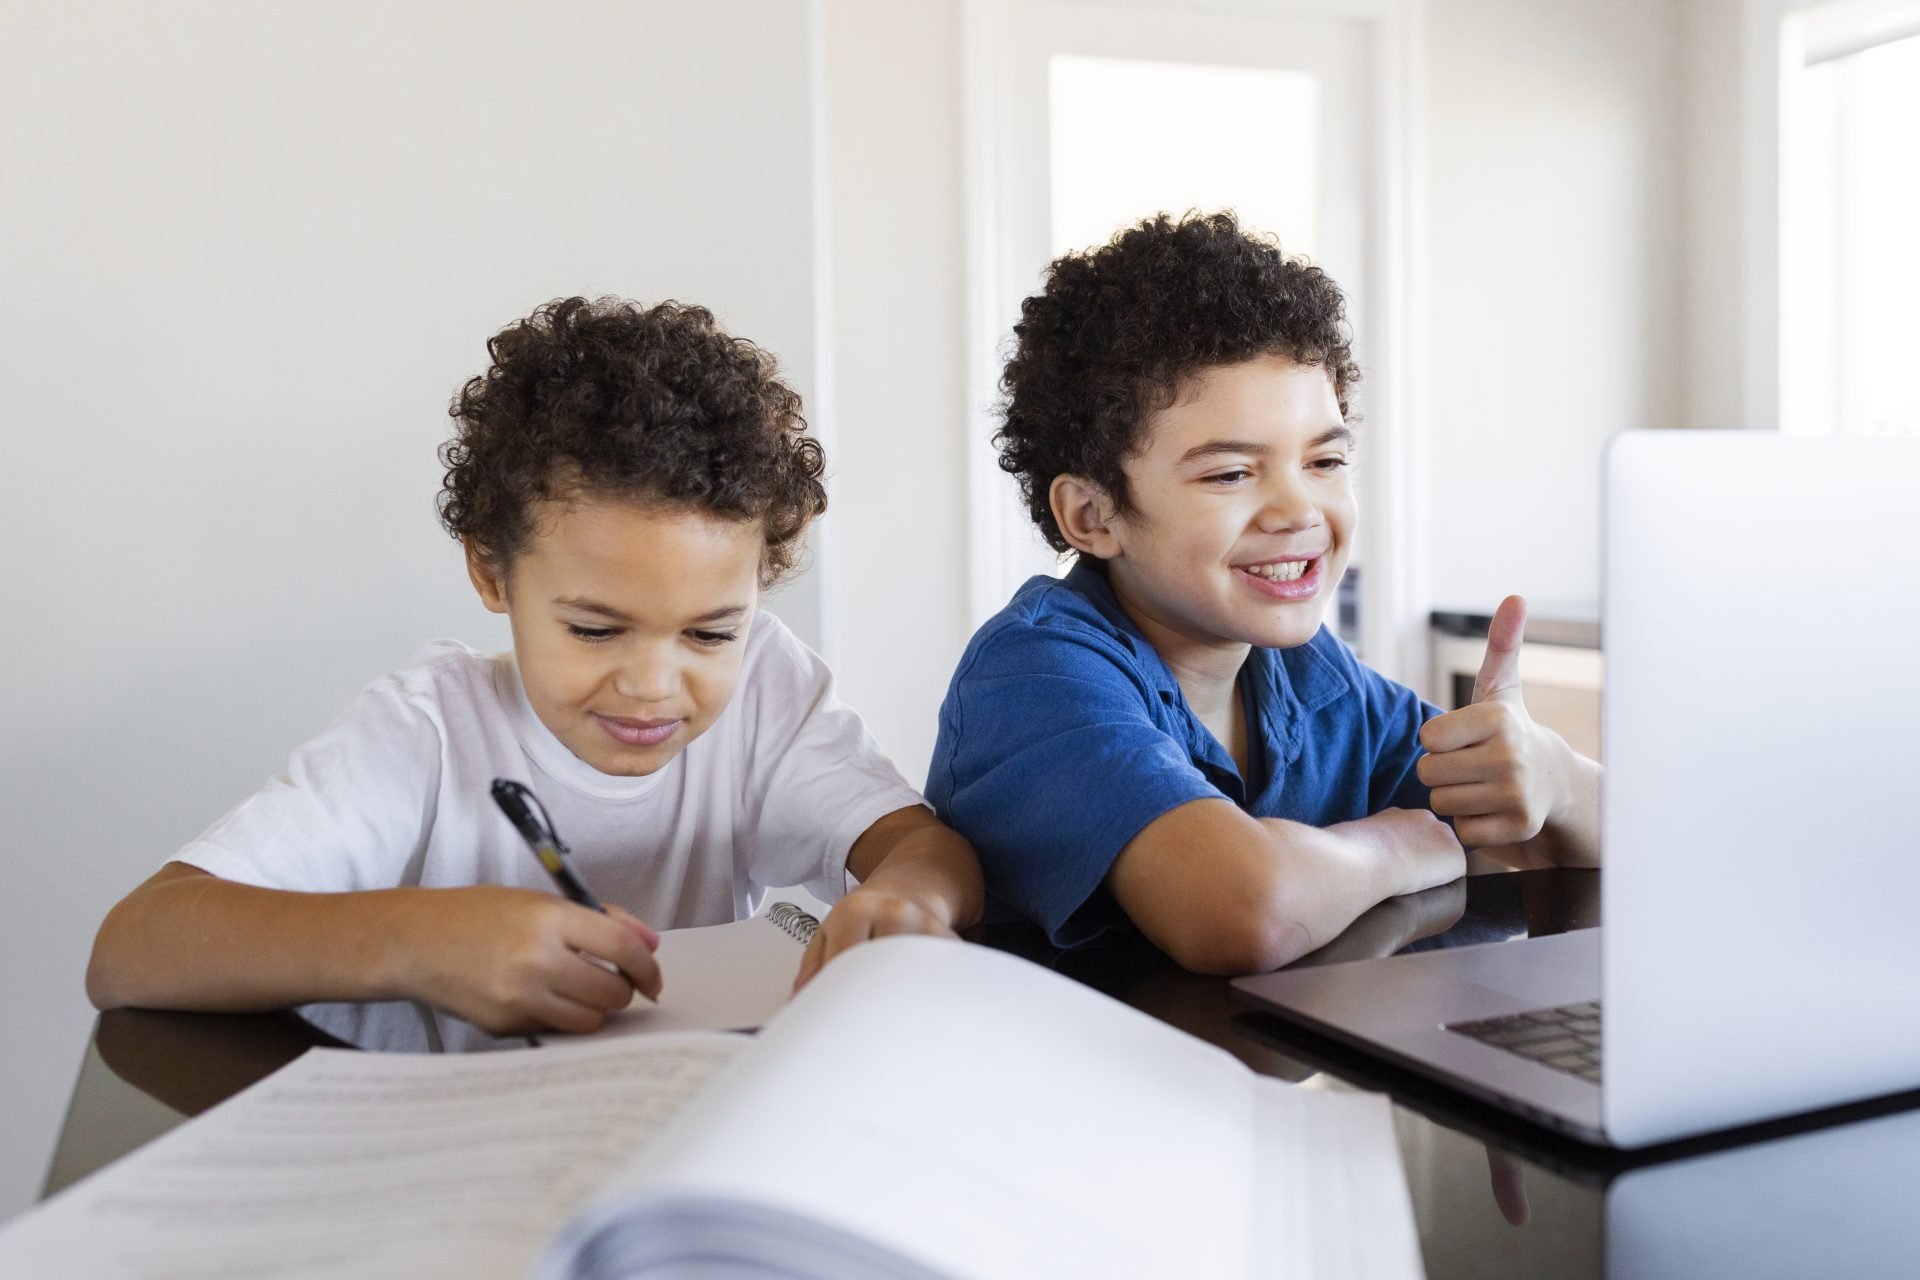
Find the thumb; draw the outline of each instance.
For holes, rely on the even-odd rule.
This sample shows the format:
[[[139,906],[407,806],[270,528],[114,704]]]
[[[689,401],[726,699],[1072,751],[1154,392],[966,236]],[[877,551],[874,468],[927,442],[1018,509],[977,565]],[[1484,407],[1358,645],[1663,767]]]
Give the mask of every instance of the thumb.
[[[1527,606],[1524,597],[1515,595],[1505,598],[1495,611],[1490,625],[1486,652],[1475,683],[1472,701],[1478,703],[1489,701],[1517,701],[1520,697],[1519,650],[1522,642]]]

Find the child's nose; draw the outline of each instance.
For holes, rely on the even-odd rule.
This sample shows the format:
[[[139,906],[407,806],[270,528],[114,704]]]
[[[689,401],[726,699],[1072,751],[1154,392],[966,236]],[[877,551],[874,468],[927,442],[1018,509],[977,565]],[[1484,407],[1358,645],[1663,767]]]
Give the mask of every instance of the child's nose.
[[[615,683],[616,690],[622,697],[645,703],[660,702],[672,697],[679,689],[679,675],[677,666],[662,656],[642,654],[631,659],[617,673]]]
[[[1292,482],[1289,478],[1281,475],[1263,489],[1261,506],[1255,517],[1256,525],[1265,533],[1282,533],[1313,526],[1318,520],[1318,506],[1304,484]]]

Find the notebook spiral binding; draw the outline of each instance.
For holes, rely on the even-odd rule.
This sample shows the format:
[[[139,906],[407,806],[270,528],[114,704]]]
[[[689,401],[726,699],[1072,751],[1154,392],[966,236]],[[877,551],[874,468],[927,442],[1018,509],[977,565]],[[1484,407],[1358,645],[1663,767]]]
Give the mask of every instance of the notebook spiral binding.
[[[820,926],[820,922],[815,916],[788,902],[777,902],[769,909],[766,918],[773,924],[798,942],[804,944],[809,943]]]

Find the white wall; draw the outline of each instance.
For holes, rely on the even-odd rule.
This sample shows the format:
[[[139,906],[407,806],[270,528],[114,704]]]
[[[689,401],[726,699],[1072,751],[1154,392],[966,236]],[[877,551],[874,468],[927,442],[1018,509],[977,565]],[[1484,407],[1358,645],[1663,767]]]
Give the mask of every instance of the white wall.
[[[1624,428],[1681,425],[1683,413],[1681,170],[1681,6],[1662,0],[1433,0],[1429,7],[1430,348],[1433,588],[1437,603],[1490,606],[1506,593],[1519,591],[1542,603],[1598,598],[1598,462],[1605,440]]]
[[[0,799],[14,869],[0,906],[0,1025],[8,1029],[0,1118],[0,1218],[35,1196],[91,1022],[81,980],[93,929],[109,905],[224,809],[250,791],[357,689],[435,635],[503,646],[506,633],[475,601],[432,507],[449,393],[484,364],[484,339],[540,301],[575,291],[696,300],[780,355],[803,396],[815,392],[811,6],[782,0],[672,4],[345,0],[320,7],[181,0],[167,4],[8,0],[0,25],[0,369],[7,393],[0,414],[0,592],[7,623],[0,635]],[[783,603],[803,632],[818,634],[818,606],[805,586]]]
[[[843,697],[856,708],[911,782],[921,784],[932,751],[938,707],[965,641],[965,315],[958,6],[949,0],[828,0],[826,53],[832,238],[834,419],[831,610],[837,621],[833,659]]]
[[[1777,424],[1776,234],[1778,21],[1806,0],[1430,0],[1430,176],[1435,440],[1435,592],[1440,603],[1489,604],[1505,591],[1523,590],[1544,601],[1589,599],[1597,593],[1598,505],[1589,465],[1608,436],[1625,427],[1771,428]],[[1514,349],[1482,339],[1503,314],[1523,320]]]

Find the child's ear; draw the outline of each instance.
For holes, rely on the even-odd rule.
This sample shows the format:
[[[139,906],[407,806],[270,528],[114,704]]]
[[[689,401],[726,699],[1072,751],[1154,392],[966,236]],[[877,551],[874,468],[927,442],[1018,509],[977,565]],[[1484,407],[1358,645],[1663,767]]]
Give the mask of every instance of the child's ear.
[[[1049,488],[1050,507],[1064,538],[1076,551],[1104,561],[1119,556],[1121,546],[1111,526],[1115,516],[1114,503],[1101,487],[1080,476],[1064,474],[1055,477]]]
[[[507,613],[507,599],[504,572],[484,554],[471,536],[462,539],[470,579],[486,608],[495,613]]]

